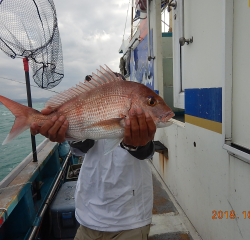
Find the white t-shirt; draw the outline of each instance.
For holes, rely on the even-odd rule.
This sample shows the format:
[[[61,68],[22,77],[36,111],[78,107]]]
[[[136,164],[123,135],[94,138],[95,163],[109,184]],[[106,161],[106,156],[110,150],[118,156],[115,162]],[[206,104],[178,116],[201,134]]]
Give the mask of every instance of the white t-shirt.
[[[92,229],[102,231],[118,231],[132,229],[144,226],[151,223],[153,200],[152,176],[150,167],[146,161],[135,158],[126,150],[119,146],[114,149],[110,154],[104,155],[105,140],[98,140],[85,156],[80,172],[76,188],[75,198],[76,212],[76,219],[80,224]]]

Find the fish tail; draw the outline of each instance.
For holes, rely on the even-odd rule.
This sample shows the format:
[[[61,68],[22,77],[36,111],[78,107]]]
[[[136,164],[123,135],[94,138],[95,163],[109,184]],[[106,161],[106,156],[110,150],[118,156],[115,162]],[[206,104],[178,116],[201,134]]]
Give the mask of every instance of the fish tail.
[[[12,140],[24,131],[28,129],[30,126],[32,121],[31,114],[37,112],[36,110],[18,103],[2,96],[0,94],[0,102],[6,106],[13,114],[16,118],[14,123],[10,132],[2,144],[3,146]]]

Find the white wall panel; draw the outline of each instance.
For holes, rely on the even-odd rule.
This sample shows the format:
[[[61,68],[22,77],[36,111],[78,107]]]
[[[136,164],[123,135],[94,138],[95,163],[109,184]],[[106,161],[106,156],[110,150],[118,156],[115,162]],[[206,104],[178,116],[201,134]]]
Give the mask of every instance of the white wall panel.
[[[236,158],[229,156],[226,151],[222,149],[221,134],[220,134],[186,123],[184,128],[174,125],[163,129],[165,131],[158,131],[156,135],[157,140],[162,141],[164,145],[168,147],[169,151],[169,160],[165,159],[163,165],[160,159],[158,153],[155,154],[153,162],[167,185],[190,220],[201,236],[203,240],[238,240],[242,239],[249,240],[249,221],[248,216],[244,219],[243,211],[249,212],[250,185],[248,184],[250,180],[250,165]],[[222,219],[212,219],[213,211],[221,211],[225,214]],[[230,219],[230,211],[234,211],[236,214],[236,219]],[[229,213],[226,219],[225,211]],[[195,141],[196,147],[194,145]]]
[[[243,211],[250,212],[250,164],[230,155],[222,146],[225,142],[225,136],[185,122],[184,127],[174,125],[157,131],[156,140],[160,140],[169,149],[169,159],[162,159],[157,152],[153,160],[154,164],[158,169],[167,185],[201,236],[203,240],[249,240],[250,233],[248,216],[244,217]],[[232,0],[190,0],[184,1],[185,29],[185,38],[194,37],[194,43],[183,46],[183,88],[207,88],[222,87],[224,91],[231,91],[230,85],[226,90],[223,82],[229,79],[230,75],[233,71],[233,97],[232,101],[233,111],[232,118],[233,122],[232,129],[233,142],[250,148],[249,130],[250,126],[248,105],[250,104],[250,49],[249,45],[250,33],[250,13],[249,0],[234,0],[234,20],[233,67],[226,59],[232,52],[230,43],[232,42],[231,29],[225,22],[232,9]],[[222,219],[212,219],[212,211],[222,211],[225,215]],[[237,216],[233,219],[225,216],[226,212],[234,211]],[[225,112],[222,124],[225,123]],[[230,30],[224,30],[227,26]],[[231,37],[228,41],[226,37]],[[231,101],[227,106],[231,105]]]
[[[250,12],[249,1],[245,0],[234,0],[234,25],[233,48],[233,79],[232,120],[232,142],[250,149],[250,110],[249,112],[250,94],[249,90],[250,88],[250,46],[249,48],[250,30],[249,26],[250,22]]]
[[[188,1],[184,1],[184,34],[186,39],[193,37],[193,43],[188,45],[186,44],[182,47],[183,55],[183,88],[202,88],[221,87],[223,79],[223,30],[223,1],[213,0],[208,1],[200,0],[190,0]]]

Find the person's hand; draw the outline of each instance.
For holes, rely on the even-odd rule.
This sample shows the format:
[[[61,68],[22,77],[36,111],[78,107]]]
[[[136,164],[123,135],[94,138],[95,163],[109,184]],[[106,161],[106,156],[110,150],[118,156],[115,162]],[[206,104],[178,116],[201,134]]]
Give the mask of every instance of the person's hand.
[[[137,147],[138,146],[144,146],[150,141],[154,139],[154,135],[156,131],[156,126],[152,118],[146,111],[144,114],[141,108],[137,108],[136,111],[133,109],[130,110],[129,115],[129,119],[126,119],[125,124],[124,138],[122,142],[124,144]]]
[[[35,122],[32,123],[30,127],[31,134],[34,135],[38,134],[39,133],[47,138],[48,138],[51,140],[49,141],[61,143],[65,141],[65,135],[68,128],[68,122],[64,116],[60,116],[59,119],[57,116],[53,116],[53,117],[45,122],[42,126],[37,126],[39,125]],[[53,111],[52,110],[49,106],[41,111],[42,114],[47,115],[51,113]]]

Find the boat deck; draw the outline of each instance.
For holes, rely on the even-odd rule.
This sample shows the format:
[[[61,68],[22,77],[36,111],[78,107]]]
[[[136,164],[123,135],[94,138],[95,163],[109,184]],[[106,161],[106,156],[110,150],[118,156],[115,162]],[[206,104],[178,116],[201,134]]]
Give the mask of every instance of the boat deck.
[[[153,178],[154,202],[153,207],[153,215],[152,220],[149,237],[149,240],[201,240],[197,232],[192,225],[182,210],[156,170],[149,160],[149,163],[151,166]]]

